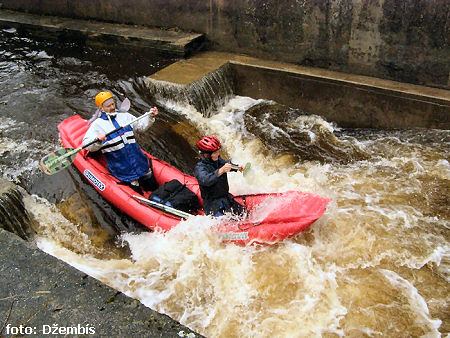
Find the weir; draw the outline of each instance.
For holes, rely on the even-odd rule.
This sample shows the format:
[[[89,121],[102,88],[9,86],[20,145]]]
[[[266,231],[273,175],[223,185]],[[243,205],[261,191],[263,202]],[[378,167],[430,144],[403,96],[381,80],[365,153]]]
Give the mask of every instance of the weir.
[[[187,78],[185,69],[175,78],[167,78],[163,76],[156,75],[146,79],[145,83],[153,97],[157,100],[164,102],[171,101],[193,106],[200,112],[208,117],[214,114],[214,112],[224,104],[228,98],[235,94],[235,87],[233,79],[234,74],[229,64],[223,64],[213,71],[208,73],[201,77],[193,80]],[[191,63],[187,68],[195,67]],[[181,61],[184,65],[187,61]],[[176,74],[179,70],[174,70]]]
[[[3,8],[75,18],[80,18],[159,27],[176,27],[185,31],[204,32],[210,42],[210,47],[219,50],[308,66],[442,88],[450,89],[450,47],[448,42],[449,12],[448,1],[442,0],[403,1],[389,0],[370,1],[354,0],[337,1],[333,0],[237,1],[211,0],[167,0],[103,0],[87,1],[21,0],[2,0]]]
[[[36,225],[34,220],[29,214],[26,209],[22,198],[25,191],[21,188],[5,180],[0,179],[0,227],[15,234],[23,239],[31,239],[33,232]]]
[[[271,100],[290,107],[302,109],[307,113],[319,115],[343,127],[358,128],[423,128],[450,129],[450,91],[443,89],[435,88],[360,75],[344,73],[323,69],[235,54],[216,52],[204,52],[186,60],[181,60],[152,75],[146,82],[151,94],[160,100],[171,100],[176,99],[193,106],[206,116],[211,116],[231,94]],[[41,34],[45,36],[52,35],[58,39],[73,38],[90,43],[108,43],[147,47],[163,52],[181,56],[186,56],[204,46],[204,34],[184,32],[177,30],[172,30],[97,22],[68,18],[63,18],[0,10],[0,25]]]
[[[207,117],[214,113],[214,101],[222,99],[231,94],[247,96],[257,99],[266,99],[275,101],[293,108],[299,108],[310,114],[316,114],[343,127],[360,128],[425,128],[450,129],[450,91],[356,75],[342,73],[259,59],[241,55],[215,52],[205,52],[194,56],[188,60],[179,61],[150,76],[146,82],[152,94],[159,100],[163,100],[181,95]],[[223,82],[213,81],[217,77],[230,84],[227,88],[233,90],[222,91]],[[222,79],[226,74],[227,80]]]

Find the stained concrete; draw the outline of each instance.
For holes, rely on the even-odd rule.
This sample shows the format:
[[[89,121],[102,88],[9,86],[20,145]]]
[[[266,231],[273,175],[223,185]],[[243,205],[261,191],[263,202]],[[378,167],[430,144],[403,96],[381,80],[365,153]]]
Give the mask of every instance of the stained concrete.
[[[277,1],[255,0],[226,1],[222,0],[89,0],[69,1],[38,0],[2,0],[3,7],[37,13],[164,27],[178,27],[185,30],[205,33],[215,50],[248,54],[256,57],[357,74],[372,76],[397,81],[450,89],[450,2],[446,0],[416,0],[412,1],[390,0],[291,0]]]
[[[243,95],[255,98],[270,99],[291,107],[303,109],[308,113],[317,114],[344,127],[393,128],[411,128],[415,127],[449,129],[450,95],[448,90],[397,82],[366,76],[345,73],[229,53],[209,52],[179,62],[153,75],[147,82],[149,88],[156,97],[160,96],[185,97],[186,103],[195,105],[199,111],[207,115],[212,115],[217,107],[213,101],[231,94]],[[89,41],[109,41],[150,46],[159,50],[186,55],[202,42],[202,36],[198,34],[187,34],[171,30],[162,30],[52,17],[45,17],[2,10],[0,14],[0,23],[15,27],[55,33],[58,38],[64,38],[70,35]],[[358,33],[351,36],[356,47],[349,51],[347,64],[358,65],[355,69],[373,69],[368,73],[375,74],[373,64],[381,61],[372,55],[372,40],[382,41],[380,30],[384,16],[379,11],[384,10],[392,14],[381,2],[377,4],[354,3],[352,8],[359,13]],[[433,37],[439,52],[431,58],[439,65],[433,72],[434,76],[450,78],[450,51],[445,38]],[[51,9],[50,13],[76,13],[80,16],[95,17],[97,12],[93,10],[88,13],[74,5],[69,10],[62,4]],[[49,11],[46,1],[29,1],[24,8],[39,12]],[[194,20],[195,16],[191,11],[201,5],[194,1],[191,8],[182,7],[174,11],[174,15],[183,8]],[[104,9],[102,19],[118,19],[109,15],[113,4],[109,3]],[[335,19],[342,23],[347,19],[343,10]],[[122,19],[133,18],[132,12],[124,10]],[[306,1],[302,6],[290,6],[294,12],[303,6],[313,6]],[[214,81],[205,80],[207,74],[216,74]],[[144,14],[148,8],[143,4],[136,4]],[[317,19],[320,23],[321,10],[331,10],[323,8],[316,11]],[[268,58],[278,58],[277,52],[273,51]],[[440,32],[442,22],[438,20],[436,28]],[[289,46],[297,50],[293,39]],[[377,54],[384,45],[376,45]],[[232,85],[223,87],[224,80]],[[363,22],[361,18],[372,18],[367,22]],[[156,19],[151,15],[149,23]],[[422,56],[417,54],[418,59],[424,60]],[[165,5],[170,7],[177,1]],[[238,18],[241,13],[233,12]],[[411,73],[417,72],[412,66]],[[166,10],[166,6],[161,6],[161,10]],[[101,9],[101,0],[97,3]],[[147,5],[154,5],[152,0]],[[412,62],[409,57],[404,59]],[[280,47],[286,47],[283,42]]]
[[[294,65],[240,55],[215,52],[204,52],[186,60],[181,60],[150,76],[146,82],[155,97],[162,94],[158,91],[159,83],[169,88],[168,83],[175,84],[174,88],[180,91],[180,86],[188,89],[199,84],[206,77],[228,66],[233,78],[233,94],[273,100],[288,106],[302,109],[309,113],[320,115],[342,127],[395,128],[409,128],[418,127],[444,129],[450,129],[450,91],[441,89],[396,82],[382,79]],[[190,90],[191,96],[200,90]],[[203,103],[198,109],[202,112]],[[191,104],[197,101],[191,98]],[[203,90],[209,90],[206,86]]]
[[[35,223],[33,219],[26,210],[23,200],[23,195],[25,190],[10,182],[0,178],[0,228],[7,230],[15,234],[23,239],[28,239],[32,237],[35,227]]]
[[[137,26],[80,20],[50,16],[45,16],[4,10],[0,10],[0,26],[7,27],[12,27],[22,30],[31,31],[36,34],[55,37],[59,39],[69,38],[73,38],[86,41],[88,43],[115,43],[126,45],[151,48],[166,53],[181,56],[186,56],[195,51],[203,46],[204,38],[202,34],[184,32],[177,30],[166,30],[141,26]]]

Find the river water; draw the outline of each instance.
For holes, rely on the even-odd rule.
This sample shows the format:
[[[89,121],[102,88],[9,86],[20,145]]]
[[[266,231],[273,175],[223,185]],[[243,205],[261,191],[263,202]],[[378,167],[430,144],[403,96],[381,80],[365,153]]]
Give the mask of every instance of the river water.
[[[417,336],[438,337],[449,333],[449,260],[450,132],[437,130],[376,130],[342,129],[316,116],[308,116],[277,103],[236,96],[230,98],[216,115],[206,118],[192,107],[175,101],[159,102],[161,112],[156,125],[139,138],[142,145],[152,153],[190,173],[195,162],[194,140],[202,133],[215,133],[223,140],[226,155],[236,162],[253,162],[250,175],[230,174],[231,192],[240,193],[297,190],[313,192],[333,199],[326,213],[307,233],[272,246],[240,247],[222,244],[212,230],[217,221],[207,217],[193,217],[166,234],[146,231],[106,203],[71,169],[48,178],[37,169],[38,160],[57,147],[57,123],[77,111],[87,118],[94,110],[92,98],[99,89],[109,88],[121,99],[129,97],[137,115],[156,103],[146,93],[143,78],[175,60],[159,55],[142,55],[137,51],[109,48],[99,49],[42,41],[7,30],[1,33],[0,68],[0,171],[2,176],[19,184],[33,195],[25,200],[26,207],[38,222],[36,241],[40,248],[156,310],[166,314],[204,335],[211,337],[238,337],[385,336],[406,337]]]

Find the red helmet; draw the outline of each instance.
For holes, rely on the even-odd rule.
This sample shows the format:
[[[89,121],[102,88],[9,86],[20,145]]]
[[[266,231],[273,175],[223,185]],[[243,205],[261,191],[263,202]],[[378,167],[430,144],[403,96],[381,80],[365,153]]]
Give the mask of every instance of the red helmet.
[[[219,140],[216,136],[212,135],[210,136],[205,136],[200,139],[196,144],[197,148],[202,152],[212,153],[220,149],[221,148],[221,144]]]

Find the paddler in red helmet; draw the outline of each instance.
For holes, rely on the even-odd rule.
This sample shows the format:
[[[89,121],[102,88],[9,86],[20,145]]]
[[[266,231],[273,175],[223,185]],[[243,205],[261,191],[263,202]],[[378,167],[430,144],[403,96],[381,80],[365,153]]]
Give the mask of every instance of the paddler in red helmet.
[[[244,167],[235,165],[221,158],[220,155],[221,144],[219,140],[216,136],[212,135],[203,137],[197,141],[196,146],[199,150],[201,159],[197,163],[194,169],[194,174],[199,183],[201,194],[204,204],[205,213],[217,217],[223,216],[226,212],[231,212],[235,214],[242,214],[245,210],[243,206],[235,201],[229,191],[227,173],[231,171],[243,171]]]

